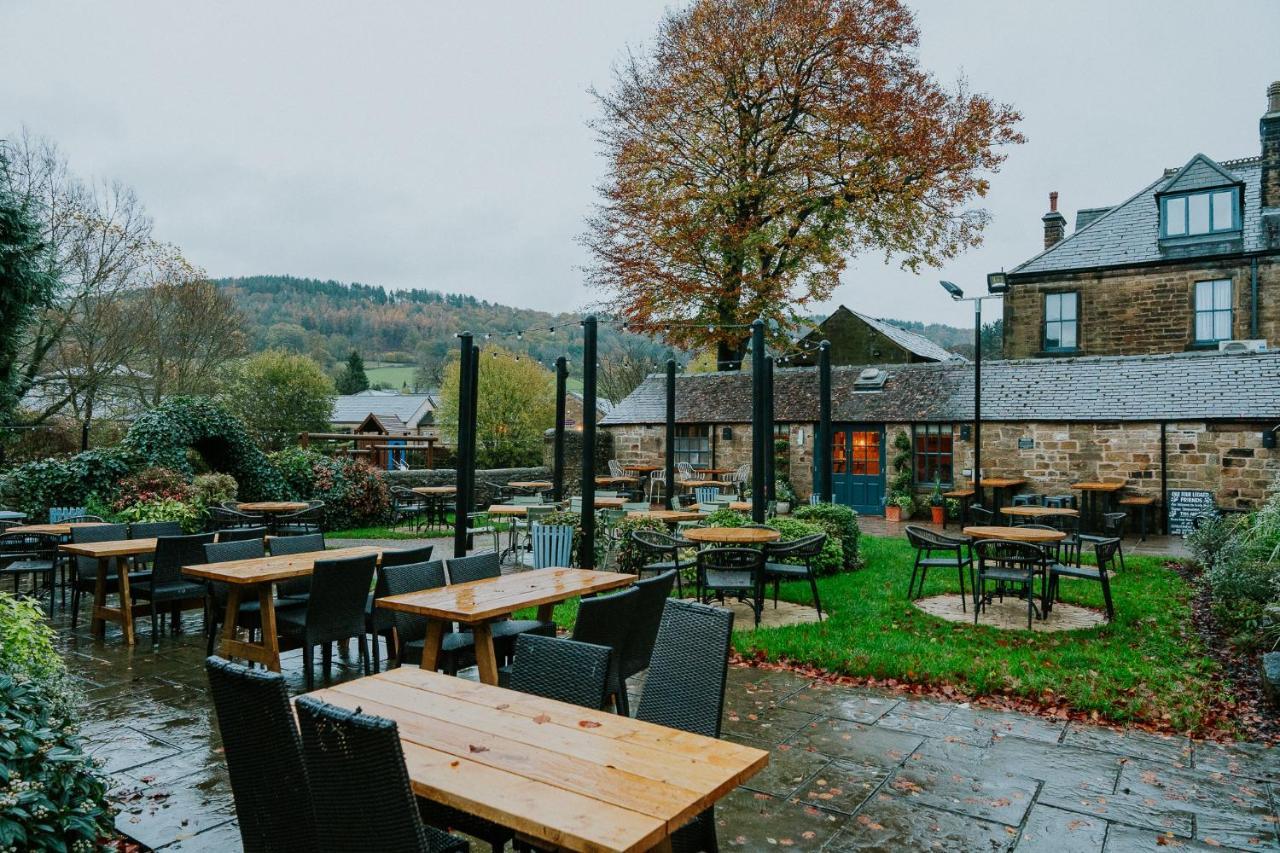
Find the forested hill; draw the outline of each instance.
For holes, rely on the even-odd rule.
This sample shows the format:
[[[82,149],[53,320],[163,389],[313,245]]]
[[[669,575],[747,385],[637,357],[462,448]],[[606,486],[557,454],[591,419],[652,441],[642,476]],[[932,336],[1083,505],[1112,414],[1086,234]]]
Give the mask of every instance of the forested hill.
[[[231,294],[246,318],[252,350],[276,347],[313,356],[327,366],[344,359],[354,349],[367,361],[397,362],[435,368],[457,349],[456,333],[465,329],[475,332],[482,344],[484,332],[523,331],[522,338],[499,341],[505,348],[529,353],[544,363],[562,355],[581,361],[581,335],[575,326],[549,333],[549,327],[578,320],[578,313],[557,314],[496,304],[470,296],[426,290],[391,290],[380,286],[280,276],[256,276],[215,280]],[[602,357],[621,349],[650,349],[655,360],[665,359],[665,348],[644,338],[600,326],[599,349]]]

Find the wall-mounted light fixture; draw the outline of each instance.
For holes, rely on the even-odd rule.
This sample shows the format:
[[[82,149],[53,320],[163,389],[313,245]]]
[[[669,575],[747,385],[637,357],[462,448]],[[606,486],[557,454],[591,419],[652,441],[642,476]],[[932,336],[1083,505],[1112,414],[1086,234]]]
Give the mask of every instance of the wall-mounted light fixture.
[[[967,424],[962,424],[959,431],[961,441],[969,441],[971,438],[971,425]]]
[[[1268,449],[1274,449],[1277,445],[1277,430],[1280,430],[1280,425],[1263,431],[1261,437],[1261,443],[1263,448]]]
[[[727,426],[722,428],[721,435],[722,440],[729,441],[733,439],[733,432],[732,428]]]

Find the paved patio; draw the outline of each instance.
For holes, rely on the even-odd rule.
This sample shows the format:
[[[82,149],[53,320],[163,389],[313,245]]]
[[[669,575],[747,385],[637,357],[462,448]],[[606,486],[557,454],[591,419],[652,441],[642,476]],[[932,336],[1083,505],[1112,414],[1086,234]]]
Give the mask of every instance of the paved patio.
[[[1280,782],[1280,752],[1249,745],[1227,747],[1099,728],[828,685],[789,673],[734,667],[726,700],[724,737],[771,749],[771,763],[765,772],[728,797],[716,811],[725,849],[868,850],[931,849],[1049,851],[1143,850],[1182,845],[1187,849],[1275,847],[1277,840],[1273,784]],[[167,850],[239,850],[232,801],[202,666],[204,650],[198,613],[186,617],[182,636],[165,636],[154,648],[145,622],[137,648],[129,650],[113,627],[103,643],[87,635],[87,619],[72,633],[58,612],[62,650],[87,691],[85,733],[92,751],[118,779],[115,791],[125,800],[118,827],[152,848]],[[301,652],[285,653],[283,669],[293,691],[302,691]],[[357,677],[355,665],[335,657],[335,680]]]

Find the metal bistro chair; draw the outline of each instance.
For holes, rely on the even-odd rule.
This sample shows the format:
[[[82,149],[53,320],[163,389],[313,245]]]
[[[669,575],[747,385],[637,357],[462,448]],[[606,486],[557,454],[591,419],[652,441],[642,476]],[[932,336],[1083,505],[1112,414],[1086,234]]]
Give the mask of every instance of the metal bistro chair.
[[[237,528],[265,526],[265,515],[261,514],[244,512],[225,502],[223,505],[210,508],[212,526],[218,531]]]
[[[530,538],[532,546],[533,568],[538,569],[549,567],[567,567],[571,564],[574,527],[567,525],[549,525],[533,522]]]
[[[1044,575],[1048,570],[1048,561],[1044,551],[1036,545],[1028,543],[997,539],[978,541],[975,546],[977,553],[977,565],[974,589],[975,611],[974,621],[978,624],[979,614],[985,607],[984,593],[987,580],[999,582],[1001,589],[1010,585],[1022,587],[1027,603],[1027,629],[1031,631],[1033,616],[1039,612],[1035,604],[1034,585],[1037,575]],[[1044,582],[1047,590],[1047,577]]]
[[[378,598],[429,590],[445,586],[445,564],[441,559],[416,563],[384,566],[380,572]],[[408,663],[416,666],[420,662],[425,644],[428,620],[424,617],[401,611],[378,609],[378,614],[385,614],[394,628],[396,667]],[[438,665],[449,675],[456,675],[458,670],[474,664],[474,641],[471,632],[459,632],[450,625],[450,629],[444,636]]]
[[[764,581],[773,581],[774,595],[774,605],[776,610],[780,583],[784,580],[807,580],[810,585],[815,609],[821,622],[823,618],[822,608],[812,561],[821,554],[827,540],[826,533],[817,533],[786,542],[768,543],[763,547],[766,560],[764,571]]]
[[[668,600],[665,604],[648,673],[636,716],[640,720],[712,738],[720,738],[728,662],[734,617],[732,611],[684,601]],[[674,850],[718,851],[713,807],[709,808],[672,834]]]
[[[375,596],[388,594],[382,591],[382,575],[386,568],[395,566],[422,563],[430,560],[434,549],[433,544],[408,549],[387,549],[382,552],[380,564],[375,568],[374,592],[370,592],[366,600],[365,619],[365,631],[370,635],[372,655],[372,672],[377,673],[380,668],[380,658],[379,637],[384,638],[390,651],[392,643],[392,632],[394,627],[389,612],[375,608]]]
[[[1103,595],[1107,620],[1114,621],[1114,609],[1110,586],[1109,573],[1118,553],[1120,545],[1120,539],[1110,539],[1097,542],[1094,547],[1097,560],[1097,566],[1069,565],[1055,562],[1049,568],[1049,588],[1046,598],[1046,610],[1051,609],[1054,601],[1059,598],[1059,581],[1062,577],[1092,580],[1100,583]]]
[[[666,471],[664,467],[653,471],[649,472],[647,486],[647,500],[650,505],[660,500],[665,498],[667,490],[666,475]]]
[[[303,759],[301,743],[284,678],[280,673],[255,670],[210,656],[205,663],[235,805],[238,825],[245,851],[249,853],[276,853],[320,849],[309,783]]]
[[[288,537],[306,535],[322,534],[322,526],[324,506],[324,500],[309,500],[307,508],[291,513],[281,514],[275,519],[274,531],[277,536]]]
[[[0,575],[10,575],[14,578],[13,593],[15,597],[20,594],[20,579],[25,575],[31,575],[33,596],[38,595],[37,578],[44,575],[50,592],[50,612],[52,613],[54,602],[55,545],[50,538],[42,535],[0,532]]]
[[[969,517],[973,524],[980,526],[993,524],[995,517],[995,513],[991,510],[975,504],[969,506],[968,513]]]
[[[972,555],[968,551],[969,543],[967,539],[947,536],[918,525],[908,525],[905,529],[908,540],[916,550],[907,596],[910,601],[922,593],[929,568],[957,569],[963,612],[965,608],[965,573],[969,574],[972,587],[973,569]]]
[[[1012,499],[1012,506],[1043,506],[1043,496],[1037,493],[1025,493],[1014,495]]]
[[[635,611],[641,591],[632,587],[620,592],[585,598],[580,601],[578,615],[570,638],[575,641],[611,648],[607,692],[613,694],[615,710],[621,715],[629,716],[630,712],[625,682],[621,675],[621,660],[625,645],[634,626]]]
[[[423,823],[410,782],[396,723],[388,719],[339,708],[307,695],[296,700],[303,756],[308,776],[317,837],[322,842],[316,849],[338,853],[362,853],[371,849],[420,853],[466,853],[470,847],[464,839]]]
[[[415,529],[421,527],[423,520],[428,515],[429,507],[426,497],[414,492],[408,487],[396,486],[391,488],[392,506],[392,523],[394,528],[405,522],[412,522]]]
[[[77,627],[80,601],[84,592],[94,595],[99,567],[99,561],[93,557],[75,556],[73,566],[72,597],[71,601],[73,630]],[[76,543],[120,541],[127,538],[127,527],[123,524],[101,524],[87,527],[71,527],[71,542]],[[110,595],[118,591],[118,566],[113,564],[106,577],[106,593]],[[146,577],[146,573],[129,572],[129,580],[131,585],[138,583]]]
[[[765,556],[763,551],[749,548],[722,547],[700,550],[697,555],[698,598],[701,602],[710,593],[715,593],[722,603],[726,593],[735,595],[741,600],[750,600],[754,612],[755,624],[758,628],[763,610],[763,589]]]
[[[184,604],[198,601],[207,619],[206,594],[207,588],[204,583],[186,579],[182,574],[183,565],[196,565],[205,561],[204,545],[213,543],[214,532],[190,535],[158,537],[152,571],[146,578],[131,586],[133,598],[149,601],[153,644],[158,642],[159,636],[157,617],[157,605],[167,604],[171,607],[173,628],[178,629],[180,612]]]
[[[696,560],[680,560],[680,550],[693,548],[693,543],[682,538],[659,531],[639,529],[632,531],[631,538],[644,552],[646,561],[639,571],[641,578],[647,572],[663,573],[674,570],[678,598],[683,598],[683,573],[685,569],[696,567]]]
[[[695,499],[698,504],[715,504],[722,499],[721,493],[719,487],[705,486],[699,486],[694,489]]]
[[[1081,543],[1096,544],[1112,539],[1123,541],[1128,517],[1127,512],[1106,512],[1101,514],[1101,523],[1102,535],[1081,533],[1078,537]],[[1116,548],[1121,570],[1125,570],[1124,556],[1122,544]]]
[[[328,560],[316,560],[313,570],[311,592],[304,608],[291,608],[276,613],[279,633],[302,644],[307,692],[314,688],[313,654],[315,645],[322,646],[322,660],[326,681],[331,675],[332,643],[356,637],[363,674],[368,674],[369,654],[364,631],[364,608],[377,560],[375,554]]]

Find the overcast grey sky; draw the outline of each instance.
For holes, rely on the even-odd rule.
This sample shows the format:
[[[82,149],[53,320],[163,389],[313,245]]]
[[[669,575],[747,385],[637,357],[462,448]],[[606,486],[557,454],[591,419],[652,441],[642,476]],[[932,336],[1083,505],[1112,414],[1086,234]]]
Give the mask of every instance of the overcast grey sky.
[[[214,276],[277,273],[463,292],[494,301],[553,310],[577,307],[591,300],[577,269],[586,257],[576,241],[604,167],[586,123],[595,111],[587,87],[608,85],[610,66],[627,45],[641,45],[654,31],[666,2],[318,2],[57,2],[53,0],[0,0],[0,134],[25,126],[58,142],[81,175],[122,180],[134,186],[155,219],[157,237],[176,243]],[[972,87],[1021,108],[1028,143],[1013,150],[984,204],[995,216],[984,244],[939,270],[911,276],[870,257],[854,259],[834,300],[876,315],[971,324],[971,309],[952,305],[935,282],[942,277],[980,288],[986,272],[1019,263],[1039,250],[1048,191],[1057,189],[1070,222],[1077,208],[1116,203],[1199,150],[1217,159],[1256,155],[1266,84],[1280,78],[1280,1],[1082,0],[1053,4],[1023,0],[908,0],[919,16],[922,63],[945,82],[966,75]]]

